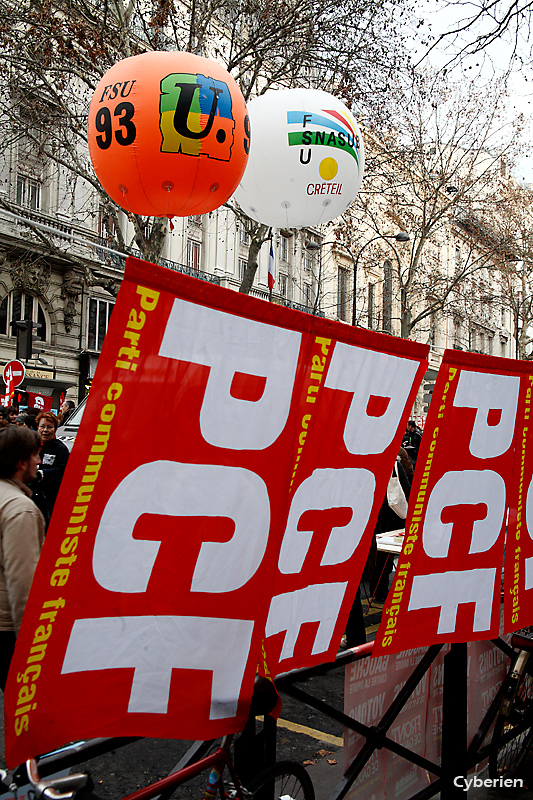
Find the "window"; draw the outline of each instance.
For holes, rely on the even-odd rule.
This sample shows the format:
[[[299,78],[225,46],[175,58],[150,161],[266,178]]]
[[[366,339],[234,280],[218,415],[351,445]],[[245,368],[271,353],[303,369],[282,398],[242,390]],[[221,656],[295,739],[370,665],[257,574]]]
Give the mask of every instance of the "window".
[[[304,252],[304,268],[307,273],[312,273],[314,262],[314,255],[308,252]]]
[[[288,258],[289,251],[288,242],[289,242],[288,237],[284,236],[280,236],[279,243],[279,248],[280,260],[287,262]]]
[[[0,304],[0,334],[6,335],[10,337],[16,338],[16,334],[14,334],[10,323],[19,320],[31,320],[39,325],[35,332],[34,338],[42,341],[46,341],[48,337],[48,329],[45,312],[43,307],[36,297],[24,291],[14,291],[3,299]]]
[[[305,304],[306,307],[311,308],[313,305],[313,303],[312,288],[310,284],[304,284],[304,288]]]
[[[462,253],[460,244],[457,243],[455,246],[455,267],[456,271],[460,270],[462,266]]]
[[[106,207],[100,204],[98,212],[98,236],[102,239],[110,242],[113,238],[116,230],[114,220],[112,215]]]
[[[429,339],[428,344],[433,347],[436,345],[436,330],[437,320],[435,311],[431,311],[429,318],[430,322]]]
[[[41,206],[41,185],[40,180],[19,174],[17,177],[17,190],[16,201],[18,205],[34,210],[39,210]]]
[[[375,289],[374,284],[368,284],[368,328],[373,330],[374,324],[374,305],[375,299],[374,295]]]
[[[244,277],[247,265],[247,260],[239,257],[238,262],[238,267],[239,279],[242,281]]]
[[[43,153],[44,133],[42,128],[36,126],[28,115],[21,109],[21,126],[17,134],[17,150],[18,164],[16,188],[16,201],[18,205],[33,210],[40,210],[42,197],[41,184],[43,165]]]
[[[115,304],[108,301],[90,297],[89,302],[88,339],[87,346],[89,350],[97,351],[101,350],[105,335],[108,327],[111,313]]]
[[[196,271],[200,270],[201,256],[201,243],[191,239],[188,239],[187,244],[187,266],[191,269]]]
[[[282,297],[287,297],[287,275],[282,273],[278,273],[278,282],[279,292]]]
[[[387,333],[392,333],[392,267],[391,262],[388,260],[384,262],[383,304],[383,331]]]
[[[193,215],[189,217],[189,221],[197,225],[201,225],[202,223],[202,215]]]
[[[457,317],[454,320],[454,342],[453,349],[459,350],[463,350],[463,337],[462,320]]]
[[[250,236],[249,232],[245,228],[244,224],[240,223],[239,226],[239,234],[240,244],[246,246],[250,246]]]
[[[338,272],[337,299],[337,315],[340,320],[347,321],[348,301],[348,273],[346,269],[339,267]]]

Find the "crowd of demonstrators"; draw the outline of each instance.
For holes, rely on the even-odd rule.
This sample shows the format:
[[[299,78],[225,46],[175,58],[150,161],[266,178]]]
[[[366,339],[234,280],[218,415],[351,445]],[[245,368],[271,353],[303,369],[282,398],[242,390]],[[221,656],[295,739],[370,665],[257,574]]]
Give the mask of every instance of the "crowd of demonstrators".
[[[48,526],[69,456],[69,451],[65,444],[55,437],[58,424],[58,419],[51,411],[39,412],[36,418],[37,432],[40,442],[40,452],[41,464],[35,480],[32,484],[35,502],[42,512]]]
[[[43,516],[31,498],[32,493],[27,484],[35,480],[40,463],[40,441],[37,433],[23,426],[9,424],[0,430],[0,645],[0,688],[4,690],[17,635],[44,539],[45,523]]]

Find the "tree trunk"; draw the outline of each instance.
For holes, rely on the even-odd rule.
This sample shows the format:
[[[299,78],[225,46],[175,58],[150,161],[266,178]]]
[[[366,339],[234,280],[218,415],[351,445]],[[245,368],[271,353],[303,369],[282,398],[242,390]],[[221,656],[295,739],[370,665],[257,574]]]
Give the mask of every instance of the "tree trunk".
[[[260,224],[251,236],[247,263],[239,290],[242,293],[249,294],[253,284],[258,265],[258,257],[262,244],[270,237],[271,228],[265,224]]]
[[[401,315],[401,339],[408,339],[410,336],[412,325],[411,326],[412,316],[408,301],[407,290],[404,286],[401,289],[401,299],[400,303],[401,309],[400,311]]]

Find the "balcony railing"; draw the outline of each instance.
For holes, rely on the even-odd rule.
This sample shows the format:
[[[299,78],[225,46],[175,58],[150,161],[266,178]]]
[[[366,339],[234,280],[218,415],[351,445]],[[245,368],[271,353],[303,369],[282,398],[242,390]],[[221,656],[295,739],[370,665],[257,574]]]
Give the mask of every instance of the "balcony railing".
[[[14,221],[17,226],[29,225],[50,235],[56,237],[73,245],[78,245],[87,249],[101,263],[119,270],[123,271],[126,259],[128,255],[143,259],[143,255],[138,249],[125,247],[123,253],[108,246],[107,240],[82,227],[46,214],[21,207],[19,213],[14,213],[1,209],[0,214]],[[159,258],[157,263],[164,267],[216,285],[221,285],[221,276],[208,273],[198,269],[163,258]],[[276,304],[320,317],[325,317],[325,313],[310,306],[303,305],[287,299],[281,295],[274,292],[273,300]],[[252,295],[264,300],[269,300],[269,292],[265,289],[253,287],[251,291]],[[237,282],[230,278],[224,278],[224,282],[228,285],[236,286]]]
[[[72,245],[78,245],[85,248],[102,263],[120,270],[124,269],[126,259],[128,255],[144,258],[138,249],[128,248],[121,252],[107,246],[107,241],[87,229],[37,211],[25,208],[20,208],[20,213],[14,213],[1,209],[0,214],[12,220],[18,227],[25,226],[27,230],[32,227],[52,237],[57,238]],[[157,262],[163,267],[186,274],[199,279],[219,285],[221,281],[219,277],[161,257]]]

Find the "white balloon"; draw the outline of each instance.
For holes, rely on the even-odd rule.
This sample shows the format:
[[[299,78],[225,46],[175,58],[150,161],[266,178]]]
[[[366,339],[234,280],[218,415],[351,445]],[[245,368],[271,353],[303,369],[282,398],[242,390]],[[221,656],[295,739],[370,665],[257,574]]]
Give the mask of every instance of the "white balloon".
[[[330,94],[320,90],[307,89],[269,90],[248,103],[252,134],[248,165],[234,197],[246,214],[258,222],[280,228],[294,228],[317,225],[333,220],[345,211],[358,193],[362,181],[364,165],[364,148],[361,133],[353,116],[342,102]]]

